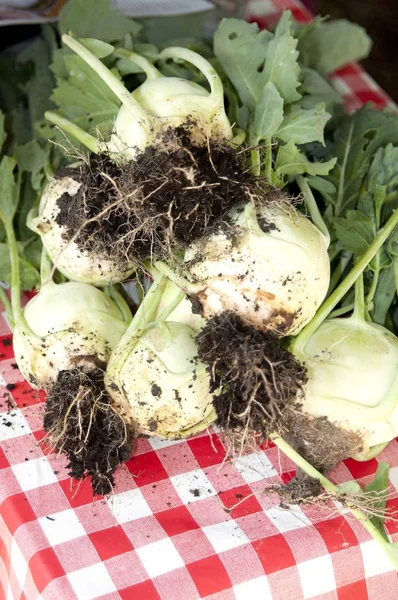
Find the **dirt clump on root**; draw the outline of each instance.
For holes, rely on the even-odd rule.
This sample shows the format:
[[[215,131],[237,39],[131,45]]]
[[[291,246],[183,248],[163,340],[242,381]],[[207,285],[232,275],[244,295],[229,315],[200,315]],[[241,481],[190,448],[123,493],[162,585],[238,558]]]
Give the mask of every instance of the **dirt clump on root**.
[[[109,256],[132,261],[141,261],[150,257],[162,258],[170,257],[175,247],[187,245],[204,235],[215,222],[226,215],[230,209],[264,195],[260,181],[245,164],[245,149],[237,150],[230,146],[217,141],[209,141],[207,145],[196,145],[192,140],[189,130],[194,125],[188,123],[186,127],[170,128],[153,145],[149,146],[133,160],[122,166],[118,166],[106,155],[91,156],[90,160],[73,169],[63,170],[57,177],[68,175],[81,182],[81,187],[75,196],[65,193],[56,201],[59,210],[56,220],[57,224],[64,227],[64,236],[67,241],[73,240],[81,250],[107,252]]]
[[[340,462],[350,456],[363,450],[363,440],[359,433],[351,432],[339,428],[325,417],[320,417],[314,418],[300,411],[300,406],[298,405],[295,411],[290,417],[286,425],[286,431],[284,435],[285,440],[304,458],[322,474],[326,474]]]
[[[197,337],[198,355],[201,361],[205,363],[211,378],[211,388],[214,392],[222,386],[223,392],[219,395],[215,394],[213,402],[218,417],[217,422],[226,432],[230,430],[242,430],[249,436],[250,432],[259,432],[264,439],[275,431],[282,431],[288,414],[296,402],[298,394],[306,381],[306,370],[292,355],[280,345],[279,337],[271,331],[260,331],[247,324],[235,314],[227,312],[211,319]]]
[[[48,435],[49,441],[59,453],[64,453],[68,458],[69,475],[78,480],[88,477],[91,481],[94,495],[103,495],[111,492],[114,484],[114,472],[119,465],[131,457],[134,433],[131,427],[125,423],[104,387],[104,372],[101,368],[85,373],[81,367],[68,371],[61,371],[56,382],[47,395],[44,419],[44,428]]]

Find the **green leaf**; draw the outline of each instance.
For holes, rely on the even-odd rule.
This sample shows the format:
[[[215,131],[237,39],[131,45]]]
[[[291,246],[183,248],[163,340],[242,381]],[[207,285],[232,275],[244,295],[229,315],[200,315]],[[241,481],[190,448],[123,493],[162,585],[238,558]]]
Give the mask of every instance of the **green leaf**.
[[[362,491],[360,485],[355,481],[348,481],[338,486],[340,491],[342,494],[353,495],[360,493]]]
[[[333,194],[336,190],[335,186],[324,178],[317,176],[312,177],[308,177],[306,180],[310,187],[320,192],[324,195],[328,195]]]
[[[48,146],[44,150],[37,141],[32,140],[25,145],[17,147],[15,154],[19,168],[23,171],[29,172],[31,176],[32,187],[36,192],[41,193],[45,178],[44,167],[49,161],[49,157],[50,147]]]
[[[356,206],[364,181],[374,157],[378,149],[389,144],[398,144],[398,116],[392,113],[373,110],[368,105],[354,113],[343,118],[340,125],[334,133],[334,140],[328,151],[328,157],[337,156],[337,164],[327,178],[337,188],[333,200],[335,207],[335,217],[345,213],[346,209],[352,209]]]
[[[395,279],[394,265],[392,265],[387,268],[382,270],[379,276],[377,287],[373,301],[374,305],[372,313],[372,320],[381,325],[385,324],[387,313],[397,292],[397,285]]]
[[[4,113],[0,110],[0,151],[7,137],[4,126],[5,121],[5,117]]]
[[[286,144],[279,147],[275,163],[275,169],[279,177],[286,175],[295,175],[307,173],[311,175],[327,175],[334,165],[335,165],[336,159],[332,159],[326,162],[312,162],[306,157],[304,153],[299,150],[292,140]]]
[[[98,126],[106,121],[112,122],[116,116],[120,106],[120,102],[109,88],[95,72],[79,56],[71,55],[65,55],[65,63],[69,76],[68,80],[60,79],[53,93],[52,98],[64,116],[75,122],[85,130],[95,134]]]
[[[22,255],[22,248],[20,244],[18,244],[18,248],[20,256],[19,263],[20,273],[21,289],[29,291],[38,286],[40,282],[40,278],[38,270],[27,260]],[[11,285],[11,265],[10,261],[9,248],[6,243],[0,243],[0,280],[8,285]]]
[[[380,461],[373,481],[364,488],[364,493],[370,493],[375,492],[374,506],[379,510],[385,511],[386,505],[388,482],[389,466],[385,461]],[[383,517],[372,517],[370,520],[387,542],[389,540],[385,530]]]
[[[15,180],[14,171],[16,165],[16,161],[14,158],[4,155],[0,163],[0,219],[6,223],[11,223],[16,211],[18,202],[17,189],[17,184]]]
[[[375,236],[375,221],[358,210],[348,210],[345,217],[337,217],[333,219],[332,225],[337,238],[344,249],[354,254],[354,256],[361,256],[372,242]]]
[[[340,107],[343,105],[343,100],[340,94],[335,89],[328,80],[315,70],[308,68],[302,68],[301,71],[302,83],[298,91],[303,95],[299,102],[301,107],[309,109],[314,107],[321,103],[324,103],[327,110],[333,113],[336,109],[336,105]]]
[[[268,30],[259,31],[257,24],[250,24],[244,21],[236,19],[223,19],[214,35],[214,51],[224,70],[236,88],[243,103],[253,111],[260,97],[263,88],[267,82],[262,71],[266,57],[268,45],[273,36]]]
[[[80,42],[94,54],[97,58],[101,59],[106,57],[113,53],[115,47],[110,44],[95,38],[80,38]]]
[[[135,21],[122,14],[119,10],[113,8],[111,0],[74,0],[70,0],[61,10],[58,26],[61,35],[72,32],[76,37],[81,38],[89,37],[99,39],[105,42],[114,42],[123,40],[124,36],[130,32],[135,37],[141,29],[141,25]]]
[[[292,141],[297,144],[303,144],[316,141],[324,143],[324,128],[326,123],[330,118],[330,114],[326,112],[324,104],[321,104],[312,109],[307,110],[296,107],[288,112],[283,121],[275,136],[285,142]]]
[[[390,143],[385,147],[379,148],[375,154],[369,169],[366,182],[366,186],[369,191],[375,192],[377,186],[386,186],[386,194],[398,191],[398,147]]]
[[[368,56],[372,45],[371,40],[363,28],[358,25],[343,19],[339,19],[325,23],[320,23],[299,40],[300,59],[305,65],[313,68],[325,75],[351,62],[356,62]]]
[[[253,122],[251,127],[251,131],[254,136],[260,140],[273,136],[280,126],[283,120],[283,99],[272,82],[268,82],[264,87],[259,101],[255,109]]]
[[[274,39],[270,41],[267,50],[265,65],[262,73],[264,81],[273,83],[287,104],[293,102],[301,97],[300,93],[297,90],[300,84],[299,80],[300,68],[297,61],[299,53],[296,49],[298,42],[291,33],[291,15],[290,11],[284,11],[275,31]]]

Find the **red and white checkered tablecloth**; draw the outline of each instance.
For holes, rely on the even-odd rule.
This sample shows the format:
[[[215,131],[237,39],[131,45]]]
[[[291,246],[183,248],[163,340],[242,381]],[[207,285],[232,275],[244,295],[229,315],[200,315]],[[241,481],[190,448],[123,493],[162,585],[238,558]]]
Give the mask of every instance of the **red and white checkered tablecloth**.
[[[288,481],[294,474],[295,465],[270,444],[260,452],[245,456],[233,465],[227,462],[219,435],[215,429],[183,442],[163,441],[155,438],[138,440],[134,458],[117,471],[114,495],[94,501],[87,481],[78,486],[66,475],[65,458],[46,451],[40,444],[44,436],[42,426],[43,396],[32,391],[22,378],[14,362],[10,333],[4,315],[0,315],[0,600],[117,600],[234,600],[396,600],[398,596],[398,576],[363,527],[348,514],[312,506],[294,507],[288,511],[281,509],[276,496],[264,492],[268,484]],[[392,102],[357,65],[349,65],[332,78],[350,110],[369,100],[381,108]],[[303,6],[291,0],[251,0],[249,18],[263,26],[272,25],[283,8],[291,9],[296,19],[304,21],[311,17]],[[357,478],[363,485],[371,480],[377,466],[377,459],[364,463],[348,460],[338,466],[330,476],[337,484]],[[390,481],[392,492],[398,488],[398,443],[394,440],[378,458],[391,464]],[[388,529],[394,541],[398,540],[398,524],[390,523]],[[398,493],[388,503],[390,508],[398,507]],[[230,512],[225,510],[239,504]]]

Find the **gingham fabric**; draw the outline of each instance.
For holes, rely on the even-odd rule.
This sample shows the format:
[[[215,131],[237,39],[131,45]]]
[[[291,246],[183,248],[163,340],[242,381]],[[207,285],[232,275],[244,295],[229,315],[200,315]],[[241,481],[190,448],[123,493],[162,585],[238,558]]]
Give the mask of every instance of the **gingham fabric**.
[[[286,482],[294,475],[295,465],[270,444],[232,464],[226,460],[221,437],[215,429],[183,442],[166,442],[155,438],[138,440],[134,458],[118,470],[113,495],[93,501],[88,482],[78,485],[67,476],[65,459],[50,452],[41,444],[44,434],[42,427],[43,396],[33,391],[23,380],[14,362],[9,328],[3,314],[0,324],[0,600],[195,600],[201,598],[211,600],[396,600],[398,596],[397,574],[365,530],[349,513],[316,506],[296,506],[287,511],[279,507],[278,497],[266,491],[271,484]],[[389,99],[360,68],[354,65],[341,70],[333,79],[351,109],[371,99],[380,107],[389,104]],[[310,16],[302,6],[289,0],[254,0],[250,6],[250,19],[264,26],[274,22],[282,8],[290,8],[297,19],[306,20]],[[364,485],[371,480],[378,466],[376,459],[364,463],[347,460],[329,475],[336,484],[355,479]],[[391,464],[390,483],[392,493],[398,486],[398,444],[394,440],[378,458]],[[393,540],[398,540],[398,523],[391,522],[388,527]],[[388,502],[390,509],[398,508],[397,493]]]

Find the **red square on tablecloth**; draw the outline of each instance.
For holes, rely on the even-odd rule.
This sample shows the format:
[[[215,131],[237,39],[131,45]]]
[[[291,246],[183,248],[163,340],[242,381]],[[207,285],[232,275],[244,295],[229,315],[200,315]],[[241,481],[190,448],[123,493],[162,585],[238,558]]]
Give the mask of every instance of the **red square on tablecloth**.
[[[123,554],[134,549],[132,544],[121,526],[117,526],[92,533],[88,536],[96,549],[99,556],[102,561],[109,559],[117,555]]]
[[[235,506],[236,506],[229,514],[234,519],[258,512],[262,511],[262,508],[251,489],[248,485],[243,485],[230,490],[226,490],[218,494],[218,496],[226,508],[230,509]]]
[[[229,588],[231,587],[231,582],[226,570],[219,556],[214,555],[188,565],[187,568],[197,588],[199,593],[202,598]]]
[[[225,457],[225,450],[218,437],[215,433],[211,435],[205,435],[186,441],[194,455],[196,460],[201,468],[212,466],[217,464],[221,464]]]
[[[0,470],[6,468],[10,466],[9,462],[6,455],[1,447],[0,448]]]
[[[66,575],[55,553],[55,551],[51,548],[47,548],[35,553],[29,562],[28,566],[38,590],[41,593],[52,580]]]
[[[344,586],[337,589],[337,594],[338,600],[367,600],[368,596],[366,581],[362,580]]]
[[[70,478],[69,478],[58,481],[65,494],[69,502],[71,507],[74,508],[88,504],[92,504],[94,499],[93,500],[93,495],[91,483],[87,478],[82,481],[77,481]]]
[[[294,566],[296,563],[294,556],[285,538],[282,534],[272,536],[251,542],[263,566],[265,574],[269,574]]]
[[[23,408],[27,406],[35,405],[44,402],[45,398],[45,393],[42,391],[32,389],[28,382],[24,381],[20,381],[15,383],[15,387],[11,391],[12,396],[16,404],[19,408]]]
[[[178,507],[169,509],[155,514],[156,519],[166,532],[169,537],[190,531],[199,527],[188,510],[185,506],[180,506]]]
[[[46,433],[43,429],[39,429],[41,430],[33,431],[33,434],[37,442],[39,443],[42,453],[46,456],[50,454],[54,454],[56,452],[54,448],[50,443],[48,439],[48,437]]]
[[[8,335],[4,335],[0,336],[0,359],[2,360],[6,360],[14,357],[14,355],[12,343],[12,336]]]
[[[168,479],[168,475],[155,451],[151,451],[131,458],[126,464],[129,470],[133,475],[135,483],[139,486],[143,486],[152,483],[165,479]]]
[[[394,498],[387,501],[386,506],[386,512],[391,516],[396,517],[392,520],[385,519],[385,522],[388,532],[392,535],[398,532],[398,521],[395,519],[398,514],[398,498]]]
[[[29,503],[25,494],[22,492],[10,496],[2,503],[1,510],[3,518],[11,534],[14,535],[16,530],[22,525],[28,522],[36,520],[36,516]]]
[[[354,479],[359,479],[370,475],[374,475],[376,471],[378,466],[378,462],[375,458],[368,461],[362,462],[356,461],[353,459],[346,459],[344,462],[345,465],[349,470]]]
[[[355,546],[359,544],[356,536],[350,525],[343,516],[339,516],[325,521],[320,521],[314,524],[314,526],[321,535],[327,548],[329,553],[335,552],[351,546]]]
[[[141,583],[119,590],[119,594],[122,600],[160,600],[160,596],[151,580],[148,580]]]

